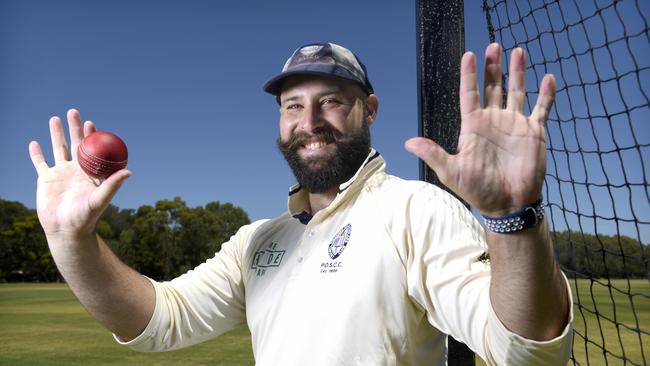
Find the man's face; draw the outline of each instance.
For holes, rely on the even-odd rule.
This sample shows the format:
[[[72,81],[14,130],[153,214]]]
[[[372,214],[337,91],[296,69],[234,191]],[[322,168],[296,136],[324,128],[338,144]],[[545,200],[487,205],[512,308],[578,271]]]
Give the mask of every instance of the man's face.
[[[356,84],[336,79],[313,76],[296,76],[288,79],[283,86],[280,98],[280,134],[278,145],[302,187],[313,193],[320,193],[337,186],[351,177],[366,157],[370,148],[369,125],[376,109],[376,96],[368,97]]]

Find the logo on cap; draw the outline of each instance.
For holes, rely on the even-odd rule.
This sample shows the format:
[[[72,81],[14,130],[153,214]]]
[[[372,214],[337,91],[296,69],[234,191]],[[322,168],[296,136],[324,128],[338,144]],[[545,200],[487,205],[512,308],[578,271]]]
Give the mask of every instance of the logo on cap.
[[[300,53],[307,56],[308,55],[310,55],[316,53],[322,49],[324,47],[321,45],[310,45],[312,46],[307,46],[300,49]]]

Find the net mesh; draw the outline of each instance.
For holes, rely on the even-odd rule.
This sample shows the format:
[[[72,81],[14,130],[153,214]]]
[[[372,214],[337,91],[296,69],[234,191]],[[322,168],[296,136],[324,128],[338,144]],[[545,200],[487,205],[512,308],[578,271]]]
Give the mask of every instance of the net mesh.
[[[650,198],[647,171],[650,161],[650,39],[648,23],[650,4],[647,0],[608,1],[550,0],[484,0],[483,4],[491,41],[502,43],[504,50],[503,58],[507,61],[513,48],[524,47],[527,58],[527,114],[534,106],[541,80],[546,73],[553,73],[557,81],[557,97],[547,125],[547,150],[548,166],[544,189],[549,221],[553,232],[558,258],[572,286],[574,305],[574,341],[571,362],[575,365],[647,365],[650,359]],[[504,81],[508,77],[504,61]]]

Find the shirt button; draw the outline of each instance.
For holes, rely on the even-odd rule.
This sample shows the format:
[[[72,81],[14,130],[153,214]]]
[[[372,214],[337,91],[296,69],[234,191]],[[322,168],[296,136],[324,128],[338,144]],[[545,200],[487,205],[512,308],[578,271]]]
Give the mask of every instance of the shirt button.
[[[299,257],[298,260],[299,264],[300,263],[303,261],[303,257]]]
[[[308,233],[308,237],[312,237],[314,235],[314,231],[312,230],[311,229]]]

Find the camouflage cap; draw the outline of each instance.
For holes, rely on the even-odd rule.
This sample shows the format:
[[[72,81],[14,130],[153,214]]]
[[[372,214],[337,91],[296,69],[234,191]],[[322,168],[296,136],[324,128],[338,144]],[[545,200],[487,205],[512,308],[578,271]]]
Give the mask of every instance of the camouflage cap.
[[[286,62],[281,73],[277,75],[265,83],[263,89],[270,94],[277,96],[280,94],[282,83],[286,77],[293,75],[317,75],[336,78],[353,81],[359,85],[366,93],[371,94],[374,92],[371,84],[367,76],[367,72],[365,66],[353,52],[339,45],[332,43],[316,43],[302,46],[296,50]]]

